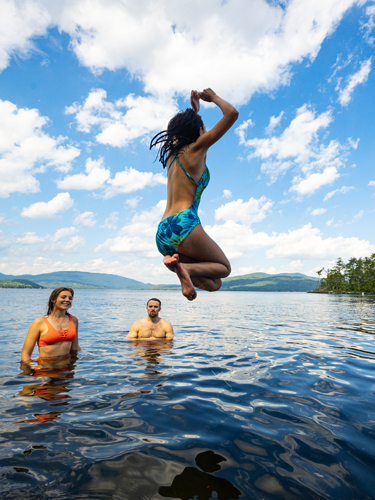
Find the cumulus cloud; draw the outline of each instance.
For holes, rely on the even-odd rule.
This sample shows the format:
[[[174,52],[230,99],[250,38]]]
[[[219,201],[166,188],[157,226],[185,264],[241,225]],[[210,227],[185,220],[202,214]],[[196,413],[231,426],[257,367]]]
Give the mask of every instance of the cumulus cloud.
[[[146,135],[154,131],[159,131],[166,126],[166,122],[179,110],[171,99],[163,97],[156,98],[151,96],[147,97],[137,96],[130,94],[124,98],[118,100],[113,103],[106,100],[107,94],[104,89],[93,89],[82,104],[75,103],[64,110],[68,114],[75,114],[78,130],[88,133],[94,128],[100,130],[95,139],[100,143],[116,147],[124,147],[135,139]],[[121,109],[127,110],[124,114]]]
[[[293,179],[290,190],[296,192],[299,196],[312,194],[321,187],[335,181],[340,175],[338,170],[345,164],[347,154],[350,147],[357,147],[357,143],[351,139],[344,145],[333,139],[326,145],[320,142],[319,133],[328,127],[332,120],[332,111],[329,110],[318,115],[307,105],[303,105],[296,111],[296,116],[279,136],[260,138],[246,139],[245,134],[247,128],[246,121],[235,130],[240,138],[240,144],[251,150],[248,156],[249,160],[255,157],[265,160],[262,164],[261,171],[269,177],[271,183],[274,182],[292,168],[297,172]]]
[[[157,250],[155,242],[155,229],[165,209],[166,201],[162,200],[149,211],[144,211],[139,214],[134,215],[129,225],[124,226],[115,238],[110,238],[96,248],[95,252],[101,252],[106,250],[111,252],[127,254],[140,254],[146,257],[156,257],[160,255]]]
[[[269,125],[267,126],[266,131],[267,134],[271,134],[274,130],[280,123],[281,120],[284,113],[282,110],[279,115],[276,117],[277,116],[272,116],[270,119]]]
[[[256,222],[259,222],[265,218],[267,214],[271,209],[273,202],[269,201],[264,195],[259,199],[250,198],[246,203],[241,199],[240,199],[224,204],[215,210],[215,219],[218,220],[222,219],[227,221],[230,220],[236,222],[242,222],[249,225]]]
[[[23,245],[32,245],[44,242],[45,241],[45,237],[43,237],[37,236],[35,232],[26,232],[21,236],[16,239],[16,243]]]
[[[16,54],[19,57],[27,57],[34,49],[33,38],[44,35],[51,21],[51,15],[41,2],[31,0],[26,2],[5,1],[1,3],[0,30],[1,35],[0,52],[0,71],[4,69],[8,66],[11,57]]]
[[[231,198],[232,196],[232,192],[230,190],[224,189],[223,192],[223,198]]]
[[[327,210],[328,209],[322,208],[319,208],[311,210],[311,215],[315,216],[318,215],[324,214]]]
[[[96,224],[96,220],[94,219],[95,215],[93,212],[87,211],[80,214],[77,214],[73,220],[73,224],[86,226],[87,227],[94,227]]]
[[[347,106],[352,99],[352,95],[355,87],[367,81],[371,68],[372,58],[362,62],[360,70],[353,74],[347,79],[347,83],[345,87],[340,89],[338,87],[339,93],[338,100],[342,106]]]
[[[44,218],[51,218],[55,217],[59,213],[64,212],[69,209],[73,206],[74,200],[70,198],[70,194],[66,192],[67,193],[60,193],[54,198],[48,202],[38,202],[33,204],[28,207],[24,207],[21,213],[21,216],[29,218],[37,219]]]
[[[90,3],[86,0],[47,2],[40,0],[17,2],[13,0],[6,3],[6,15],[3,22],[8,42],[3,46],[1,55],[2,67],[6,67],[12,54],[25,54],[31,48],[30,39],[43,35],[48,27],[56,27],[70,36],[72,49],[81,64],[97,74],[107,69],[113,71],[124,67],[133,76],[142,82],[145,92],[157,96],[179,94],[187,94],[191,88],[203,88],[209,80],[217,91],[226,95],[231,102],[242,103],[247,102],[253,93],[260,90],[268,91],[290,82],[290,64],[302,62],[306,58],[313,60],[317,55],[324,40],[335,28],[347,10],[355,4],[357,0],[306,0],[302,2],[293,0],[282,6],[265,0],[243,0],[224,2],[217,0],[206,2],[195,0],[185,3],[162,0],[143,0],[141,9],[125,2],[111,2],[100,0]],[[224,60],[226,72],[222,72]]]
[[[105,168],[103,165],[103,158],[99,158],[98,160],[93,160],[89,157],[86,161],[86,166],[85,168],[87,175],[83,174],[77,174],[65,177],[64,179],[57,181],[57,186],[61,189],[70,189],[93,190],[103,188],[106,182],[110,177],[110,170]]]
[[[370,180],[372,181],[369,181],[368,186],[375,186],[375,181],[374,180]]]
[[[330,192],[325,195],[324,200],[325,201],[329,200],[330,198],[336,194],[345,194],[349,192],[354,189],[354,186],[343,186],[339,189],[337,189]]]
[[[101,227],[108,229],[115,229],[117,228],[117,224],[119,217],[119,212],[115,211],[111,213],[110,214],[105,220],[105,223]]]
[[[37,109],[18,108],[12,102],[0,100],[0,197],[7,198],[12,192],[33,193],[40,191],[39,182],[34,175],[50,166],[66,172],[70,167],[72,161],[81,153],[78,149],[70,145],[65,146],[61,144],[67,140],[63,137],[54,138],[43,132],[42,128],[48,123],[48,119],[40,115]]]
[[[126,168],[122,171],[116,173],[114,178],[108,181],[109,187],[105,190],[104,195],[105,198],[109,198],[120,193],[128,193],[143,189],[147,186],[151,186],[152,187],[160,184],[165,185],[167,184],[167,178],[161,173],[154,174],[151,172],[141,172],[131,167],[130,168]]]

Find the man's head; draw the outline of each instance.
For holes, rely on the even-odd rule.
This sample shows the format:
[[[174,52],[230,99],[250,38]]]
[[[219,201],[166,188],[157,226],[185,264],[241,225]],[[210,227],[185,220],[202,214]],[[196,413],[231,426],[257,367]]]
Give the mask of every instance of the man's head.
[[[158,316],[159,312],[161,309],[161,302],[159,299],[155,298],[152,298],[148,300],[147,305],[147,311],[150,318],[154,318]]]

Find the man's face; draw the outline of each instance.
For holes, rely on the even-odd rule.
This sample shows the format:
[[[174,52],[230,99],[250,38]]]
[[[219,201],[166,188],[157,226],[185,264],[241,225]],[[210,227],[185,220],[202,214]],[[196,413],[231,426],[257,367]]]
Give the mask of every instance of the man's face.
[[[147,311],[150,318],[154,318],[157,317],[161,308],[159,302],[151,300],[150,300],[148,304],[147,305]]]

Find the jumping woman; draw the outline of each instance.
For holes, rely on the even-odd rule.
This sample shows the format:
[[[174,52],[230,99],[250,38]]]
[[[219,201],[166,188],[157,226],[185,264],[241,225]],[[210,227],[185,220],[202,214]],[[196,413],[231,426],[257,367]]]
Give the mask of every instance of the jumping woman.
[[[156,240],[158,249],[164,257],[163,261],[167,268],[176,273],[180,281],[183,295],[189,300],[194,300],[197,296],[195,287],[208,291],[216,291],[222,286],[221,278],[227,277],[231,271],[230,263],[222,250],[208,235],[202,227],[198,214],[198,208],[201,196],[209,182],[210,176],[206,161],[206,155],[209,148],[225,134],[238,118],[238,112],[232,105],[220,98],[212,89],[208,88],[201,92],[191,91],[192,107],[180,112],[170,120],[167,130],[161,132],[152,139],[150,149],[160,143],[159,160],[168,171],[168,185],[167,206],[157,231]],[[199,114],[199,99],[216,104],[221,109],[223,116],[211,130],[207,131]]]

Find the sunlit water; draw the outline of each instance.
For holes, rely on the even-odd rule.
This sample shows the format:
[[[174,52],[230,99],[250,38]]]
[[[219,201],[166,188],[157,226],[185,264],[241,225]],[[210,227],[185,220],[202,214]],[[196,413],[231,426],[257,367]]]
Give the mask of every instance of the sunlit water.
[[[0,498],[5,499],[211,499],[371,499],[375,499],[375,328],[374,297],[352,297],[295,293],[260,293],[236,292],[200,293],[196,301],[190,304],[177,292],[156,292],[162,303],[162,316],[174,325],[175,341],[167,343],[127,342],[125,336],[132,322],[146,315],[145,301],[156,293],[143,291],[77,290],[72,311],[80,320],[79,340],[83,350],[69,367],[49,373],[24,375],[19,368],[20,351],[28,328],[33,319],[44,314],[49,290],[0,290],[1,316],[1,410]]]

